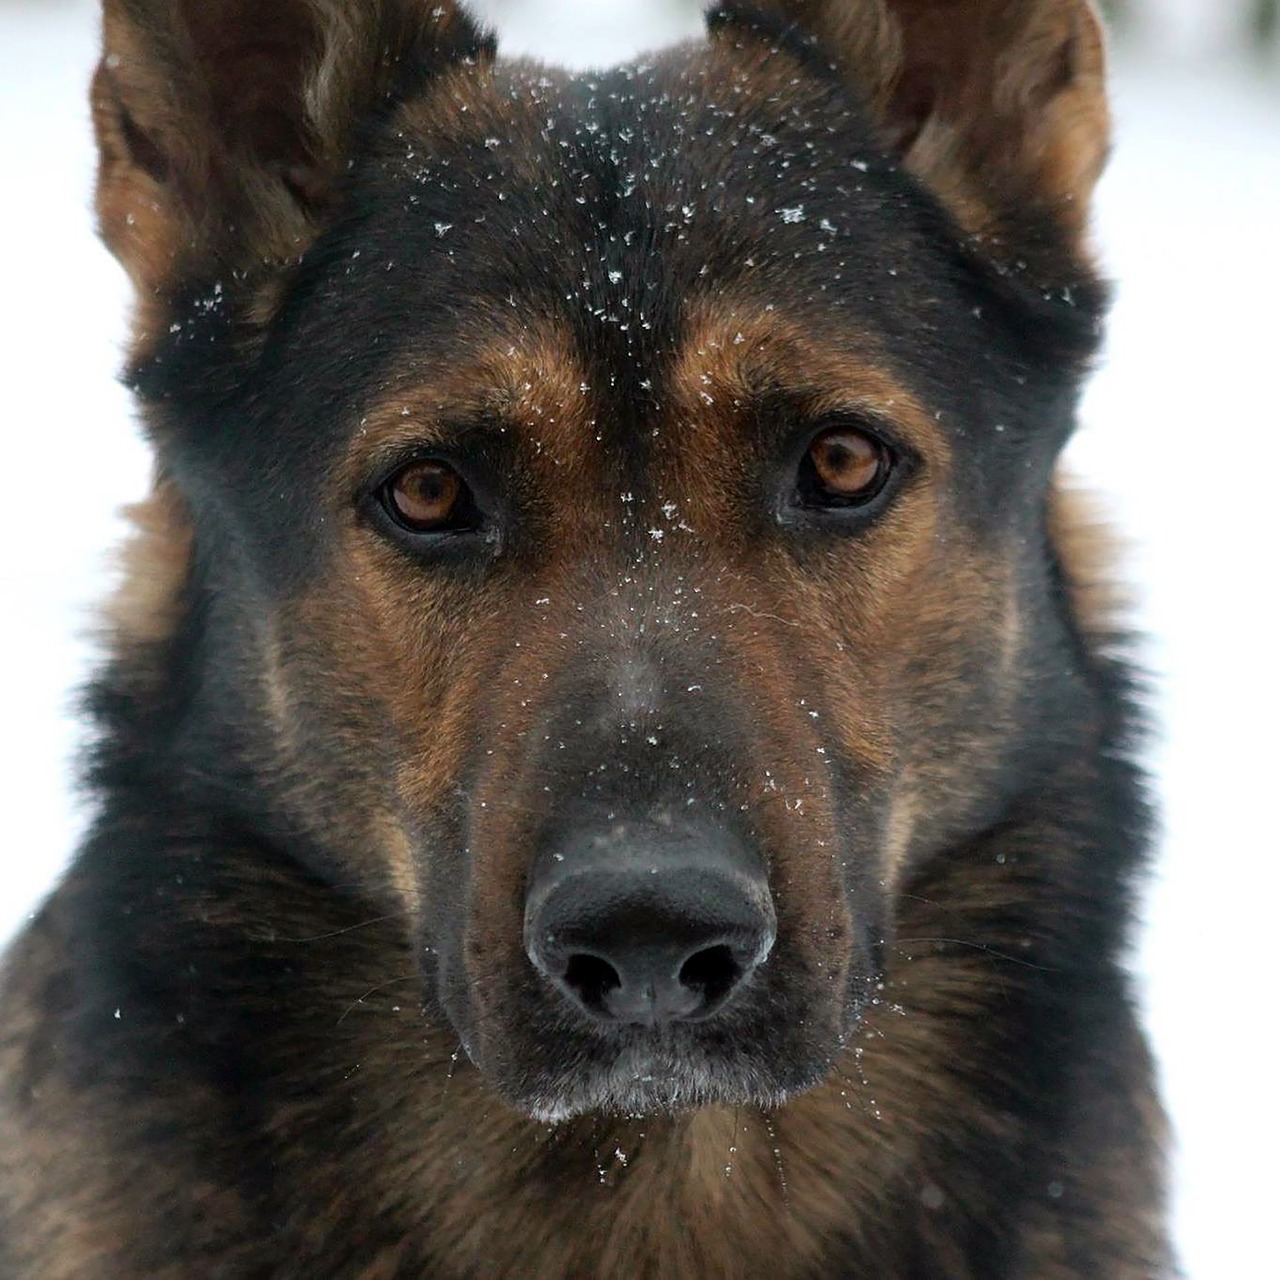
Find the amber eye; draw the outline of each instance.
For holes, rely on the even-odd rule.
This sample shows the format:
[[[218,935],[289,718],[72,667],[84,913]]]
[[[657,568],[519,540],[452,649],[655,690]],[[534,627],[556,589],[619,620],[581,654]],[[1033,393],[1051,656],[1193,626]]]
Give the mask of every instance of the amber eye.
[[[382,504],[394,521],[403,528],[414,533],[444,532],[472,526],[472,505],[468,488],[456,471],[446,463],[434,460],[422,460],[413,462],[401,468],[384,485],[380,495]]]
[[[892,468],[892,457],[887,447],[873,436],[852,428],[839,427],[824,431],[813,440],[806,456],[802,478],[802,494],[811,504],[836,506],[857,505],[870,501],[884,488]]]

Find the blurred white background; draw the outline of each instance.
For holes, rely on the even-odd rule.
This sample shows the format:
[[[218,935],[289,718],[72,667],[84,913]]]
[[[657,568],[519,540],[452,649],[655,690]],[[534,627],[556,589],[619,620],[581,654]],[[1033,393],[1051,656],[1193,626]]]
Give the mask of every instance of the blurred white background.
[[[1278,1276],[1272,1221],[1280,1193],[1275,948],[1280,842],[1273,806],[1280,768],[1276,622],[1280,456],[1280,65],[1272,0],[1131,0],[1119,12],[1115,62],[1116,152],[1099,200],[1098,235],[1109,270],[1121,283],[1106,359],[1091,389],[1072,459],[1105,498],[1131,543],[1128,570],[1156,684],[1161,735],[1149,755],[1163,809],[1163,833],[1133,958],[1176,1132],[1176,1230],[1189,1280]],[[114,379],[128,300],[121,272],[94,240],[88,198],[93,164],[85,95],[97,37],[93,0],[0,0],[0,416],[7,483],[0,506],[0,813],[0,941],[21,923],[57,876],[85,820],[71,789],[71,760],[84,731],[71,714],[73,691],[92,661],[93,606],[110,582],[110,553],[122,530],[115,511],[144,491],[149,463]],[[487,0],[507,48],[576,64],[605,62],[699,30],[696,6],[684,0]]]

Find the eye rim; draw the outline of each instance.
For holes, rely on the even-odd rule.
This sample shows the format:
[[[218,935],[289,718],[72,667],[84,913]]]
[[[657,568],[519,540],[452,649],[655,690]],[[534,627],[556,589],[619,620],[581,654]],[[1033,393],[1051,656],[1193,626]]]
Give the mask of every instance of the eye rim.
[[[473,469],[446,453],[431,448],[399,456],[385,463],[362,491],[358,504],[366,520],[378,533],[415,555],[459,552],[478,546],[494,549],[498,546],[498,525],[493,516],[494,504],[488,500],[489,487],[477,481]],[[400,476],[410,468],[426,463],[446,467],[458,477],[460,488],[455,506],[446,522],[430,527],[417,527],[401,515],[392,499],[393,487]]]
[[[778,513],[779,523],[790,526],[847,529],[861,528],[881,514],[917,469],[920,461],[915,451],[903,442],[891,425],[863,413],[827,417],[798,433],[793,447],[788,453],[788,470],[783,485]],[[882,452],[885,462],[879,482],[864,494],[849,496],[823,493],[811,452],[816,442],[825,434],[838,431],[857,433],[874,442]]]

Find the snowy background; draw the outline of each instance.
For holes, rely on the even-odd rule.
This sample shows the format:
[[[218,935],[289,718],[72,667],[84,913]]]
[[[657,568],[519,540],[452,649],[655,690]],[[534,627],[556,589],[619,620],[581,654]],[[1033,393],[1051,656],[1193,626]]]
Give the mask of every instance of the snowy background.
[[[1121,284],[1107,356],[1087,399],[1084,431],[1072,449],[1077,468],[1105,498],[1131,542],[1128,568],[1157,681],[1162,734],[1150,757],[1165,814],[1159,866],[1148,893],[1134,960],[1177,1134],[1175,1227],[1189,1280],[1277,1277],[1273,1222],[1280,1202],[1280,1119],[1274,947],[1280,879],[1277,618],[1280,489],[1280,59],[1275,42],[1246,49],[1238,39],[1248,7],[1260,15],[1271,0],[1131,0],[1115,63],[1116,155],[1099,197],[1098,235],[1110,270]],[[84,821],[70,788],[70,761],[82,731],[68,710],[93,654],[93,606],[110,580],[110,552],[122,532],[116,509],[145,491],[148,463],[114,379],[128,298],[121,273],[93,238],[89,204],[92,157],[85,96],[97,38],[91,0],[0,0],[0,412],[7,482],[0,505],[0,738],[0,941],[22,922],[56,877]],[[681,0],[488,0],[507,48],[580,64],[606,61],[699,29],[694,6]]]

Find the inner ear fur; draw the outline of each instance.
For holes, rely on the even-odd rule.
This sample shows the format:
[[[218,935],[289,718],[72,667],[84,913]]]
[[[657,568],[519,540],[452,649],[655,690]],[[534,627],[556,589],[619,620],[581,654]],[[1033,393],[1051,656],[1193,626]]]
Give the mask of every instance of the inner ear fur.
[[[314,237],[344,173],[358,128],[397,97],[453,64],[492,59],[494,43],[450,0],[104,0],[103,53],[90,91],[99,153],[97,205],[103,237],[127,269],[143,297],[164,293],[187,273],[246,272],[295,259]]]
[[[1106,160],[1109,143],[1103,28],[1091,0],[728,0],[711,14],[712,29],[752,32],[826,62],[864,98],[884,146],[933,191],[967,232],[987,242],[991,256],[1033,265],[1055,251],[1082,255],[1091,194]],[[1045,277],[1061,274],[1042,261]]]

